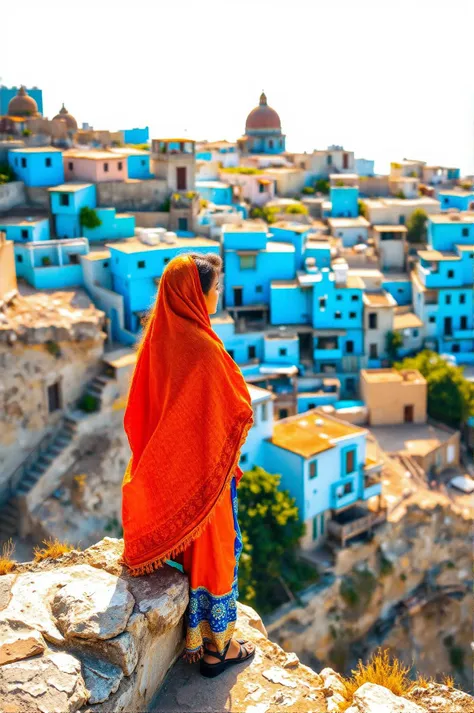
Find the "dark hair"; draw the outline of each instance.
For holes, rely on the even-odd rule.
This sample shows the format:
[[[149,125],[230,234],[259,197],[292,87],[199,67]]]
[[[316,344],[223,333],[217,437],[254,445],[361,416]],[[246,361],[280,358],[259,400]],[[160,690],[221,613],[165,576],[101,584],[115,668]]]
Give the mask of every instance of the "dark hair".
[[[221,256],[215,253],[209,253],[203,254],[195,252],[188,253],[195,261],[198,270],[202,291],[206,296],[212,285],[214,277],[221,271],[223,262]]]

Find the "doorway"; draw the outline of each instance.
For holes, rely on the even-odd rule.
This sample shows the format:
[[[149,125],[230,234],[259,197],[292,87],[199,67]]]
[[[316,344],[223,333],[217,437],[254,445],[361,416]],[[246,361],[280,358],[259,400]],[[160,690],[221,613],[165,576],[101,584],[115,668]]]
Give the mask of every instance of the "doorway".
[[[53,414],[53,412],[61,409],[60,387],[59,382],[56,382],[48,387],[47,393],[48,399],[48,412]]]
[[[234,301],[234,306],[237,307],[243,306],[243,287],[233,287]]]
[[[405,405],[404,408],[404,422],[407,423],[412,423],[414,420],[414,405]]]
[[[176,172],[177,170],[177,190],[186,190],[187,188],[187,172],[186,167],[177,167]]]

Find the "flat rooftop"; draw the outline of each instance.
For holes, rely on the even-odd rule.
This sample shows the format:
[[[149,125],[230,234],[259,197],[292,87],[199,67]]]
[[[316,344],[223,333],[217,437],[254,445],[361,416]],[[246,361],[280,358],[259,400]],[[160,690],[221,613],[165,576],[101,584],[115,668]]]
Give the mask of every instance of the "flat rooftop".
[[[395,225],[383,224],[381,225],[372,225],[372,229],[377,232],[392,232],[407,233],[407,228],[403,225]]]
[[[64,157],[68,158],[85,159],[98,161],[96,160],[118,160],[126,158],[126,155],[123,153],[114,153],[107,151],[94,150],[86,151],[69,150],[64,152]]]
[[[77,182],[69,182],[60,185],[48,188],[48,192],[74,192],[82,190],[90,187],[95,185],[91,183]]]
[[[87,255],[82,256],[83,259],[90,261],[97,261],[106,259],[110,258],[110,250],[97,250],[89,252]]]
[[[270,399],[274,399],[275,397],[273,393],[268,390],[251,384],[247,384],[248,391],[249,391],[252,403],[256,403]]]
[[[48,220],[48,216],[39,216],[35,215],[31,216],[4,216],[0,215],[0,225],[4,226],[13,225],[17,225],[22,227],[26,227],[30,225],[34,225]]]
[[[328,223],[331,227],[336,229],[351,228],[365,228],[370,226],[370,222],[362,216],[360,216],[353,218],[328,218]]]
[[[409,313],[399,314],[394,316],[394,322],[393,326],[394,330],[406,329],[411,328],[419,328],[423,326],[423,322],[415,313],[407,312]]]
[[[394,307],[396,304],[396,302],[392,296],[388,293],[383,292],[375,293],[369,293],[365,292],[363,296],[363,301],[367,306],[372,307]]]
[[[305,413],[290,417],[274,424],[272,437],[268,440],[277,446],[306,458],[310,457],[324,451],[331,449],[339,439],[343,439],[354,435],[367,434],[367,430],[327,415],[315,409]]]
[[[270,233],[273,228],[278,228],[301,234],[305,233],[311,230],[313,226],[301,224],[297,222],[285,221],[277,221],[269,226]]]
[[[394,368],[389,368],[385,369],[366,369],[361,370],[361,376],[366,382],[374,384],[385,383],[391,383],[398,384],[405,383],[426,384],[426,381],[418,370],[402,370],[400,371]]]
[[[453,431],[441,429],[431,425],[425,424],[408,423],[410,424],[405,424],[386,426],[371,426],[370,430],[383,450],[388,453],[393,453],[395,452],[408,455],[415,455],[424,456],[444,443],[452,436]]]
[[[266,224],[262,222],[254,221],[244,221],[239,224],[235,224],[231,223],[222,225],[222,230],[227,233],[227,232],[246,233],[268,233],[268,228]]]
[[[429,220],[434,223],[455,224],[470,223],[474,223],[474,212],[469,212],[464,212],[435,214],[429,216]]]
[[[10,150],[13,153],[64,153],[62,150],[51,146],[44,146],[40,147],[36,147],[20,148]]]
[[[455,253],[449,251],[425,250],[421,250],[416,254],[422,259],[433,262],[446,261],[461,260],[460,256]]]
[[[175,243],[161,243],[154,245],[148,245],[135,238],[126,239],[119,242],[110,242],[106,243],[106,247],[121,252],[131,254],[139,252],[144,252],[162,250],[173,248],[185,248],[219,246],[218,242],[201,237],[189,238],[177,237]]]

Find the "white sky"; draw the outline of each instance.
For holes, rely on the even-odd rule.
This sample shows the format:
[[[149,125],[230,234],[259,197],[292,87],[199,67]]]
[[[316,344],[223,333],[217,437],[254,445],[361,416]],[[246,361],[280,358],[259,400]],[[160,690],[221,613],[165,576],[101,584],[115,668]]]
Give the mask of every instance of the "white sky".
[[[415,158],[442,165],[460,166],[463,174],[474,173],[474,91],[473,54],[474,0],[173,0],[113,0],[81,0],[80,4],[57,0],[22,0],[16,3],[0,0],[0,15],[7,20],[7,30],[1,33],[0,74],[3,85],[37,85],[43,89],[44,114],[52,118],[63,102],[80,124],[85,120],[96,128],[122,129],[149,124],[152,138],[185,134],[196,139],[235,139],[244,133],[246,115],[257,103],[262,87],[270,104],[279,112],[289,151],[309,150],[339,143],[359,157],[376,159],[376,171],[387,172],[390,159]]]

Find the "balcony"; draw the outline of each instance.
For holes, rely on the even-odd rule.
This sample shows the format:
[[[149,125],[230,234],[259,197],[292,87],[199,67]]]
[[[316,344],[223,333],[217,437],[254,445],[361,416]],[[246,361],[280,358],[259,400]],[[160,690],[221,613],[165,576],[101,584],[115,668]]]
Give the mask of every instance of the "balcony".
[[[364,477],[363,488],[363,492],[362,497],[364,501],[374,496],[381,495],[382,489],[381,481],[378,477],[368,476],[368,475]]]
[[[341,359],[342,355],[342,352],[340,348],[332,348],[334,349],[324,348],[320,349],[315,347],[314,352],[314,360],[328,360],[333,361]]]
[[[371,530],[375,526],[381,524],[386,521],[387,515],[386,509],[382,509],[377,512],[370,511],[360,506],[356,506],[351,509],[337,515],[327,524],[327,532],[333,538],[343,547],[348,539]]]
[[[470,339],[474,339],[474,328],[470,328],[472,329],[458,329],[453,331],[453,338],[457,340]]]
[[[355,503],[358,498],[356,483],[356,476],[350,477],[352,478],[337,481],[331,485],[330,507],[334,510],[339,510]],[[347,489],[347,493],[343,491]]]

